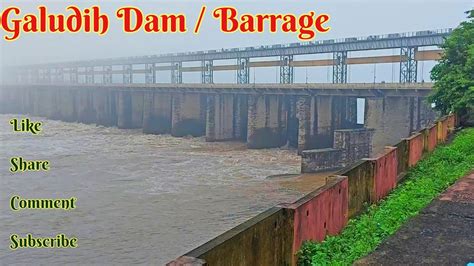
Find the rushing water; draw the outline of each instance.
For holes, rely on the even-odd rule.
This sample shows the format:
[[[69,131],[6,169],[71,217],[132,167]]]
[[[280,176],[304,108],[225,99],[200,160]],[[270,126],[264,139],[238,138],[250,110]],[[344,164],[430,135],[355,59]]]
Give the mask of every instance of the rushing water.
[[[13,115],[0,115],[0,264],[162,264],[207,241],[277,203],[292,201],[321,183],[321,175],[305,179],[300,177],[266,178],[271,175],[299,172],[300,159],[294,151],[281,149],[247,150],[244,143],[232,142],[206,143],[203,138],[175,138],[168,135],[146,135],[137,130],[126,130],[32,118],[43,121],[43,132],[37,136],[25,133],[13,133],[8,121]],[[35,236],[52,237],[60,233],[78,237],[79,248],[74,249],[27,249],[9,250],[11,233],[24,237],[28,232]],[[25,210],[14,213],[9,207],[9,200],[14,194],[26,198],[61,198],[78,197],[77,208],[71,211],[51,210]],[[48,172],[9,173],[9,157],[21,156],[28,160],[50,160],[52,169]]]

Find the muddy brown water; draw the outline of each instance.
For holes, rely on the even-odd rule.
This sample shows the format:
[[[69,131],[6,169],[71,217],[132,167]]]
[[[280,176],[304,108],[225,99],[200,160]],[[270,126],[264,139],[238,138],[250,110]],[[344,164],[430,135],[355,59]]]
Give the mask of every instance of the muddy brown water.
[[[282,202],[290,202],[323,184],[326,174],[310,175],[278,175],[299,173],[300,159],[294,150],[274,149],[248,150],[244,143],[234,142],[206,143],[203,138],[175,138],[168,135],[147,135],[138,130],[128,130],[48,120],[30,117],[44,122],[42,134],[35,136],[25,133],[13,133],[8,121],[17,116],[0,114],[0,264],[122,264],[163,264],[207,241],[270,207]],[[11,233],[23,236],[29,233],[44,237],[55,236],[60,233],[78,237],[79,248],[74,249],[29,249],[9,250]],[[24,210],[16,213],[9,209],[9,200],[14,194],[26,198],[61,198],[78,197],[77,209],[70,211],[48,210]],[[51,170],[47,172],[9,173],[9,157],[21,156],[28,160],[50,160]]]

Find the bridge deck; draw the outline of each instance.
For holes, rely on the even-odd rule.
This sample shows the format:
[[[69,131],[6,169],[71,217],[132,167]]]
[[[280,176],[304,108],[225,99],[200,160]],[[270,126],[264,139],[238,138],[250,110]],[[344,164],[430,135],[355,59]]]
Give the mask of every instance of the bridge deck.
[[[333,95],[356,96],[366,97],[377,96],[425,96],[432,90],[432,83],[408,83],[404,84],[398,83],[353,83],[341,84],[321,83],[269,84],[264,83],[256,84],[234,84],[230,83],[212,84],[201,84],[197,83],[179,84],[167,84],[163,83],[147,84],[138,84],[133,84],[37,84],[7,85],[6,88],[23,87],[35,87],[39,89],[55,87],[62,87],[65,89],[108,89],[123,90],[146,91],[173,92],[215,93],[252,94],[277,94],[300,95]]]

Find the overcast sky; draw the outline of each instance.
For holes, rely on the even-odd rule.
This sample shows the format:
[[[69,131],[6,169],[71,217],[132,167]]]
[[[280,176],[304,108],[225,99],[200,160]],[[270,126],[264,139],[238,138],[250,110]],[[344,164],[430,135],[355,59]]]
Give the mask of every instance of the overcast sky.
[[[215,49],[269,44],[298,42],[296,34],[225,34],[219,31],[218,24],[209,13],[213,8],[224,5],[231,5],[237,7],[240,13],[289,13],[300,14],[311,11],[328,13],[332,18],[328,24],[332,28],[329,33],[317,35],[316,40],[412,31],[427,30],[455,27],[467,16],[463,13],[474,6],[472,0],[433,0],[429,1],[413,0],[371,0],[347,1],[337,0],[315,1],[302,0],[296,1],[277,1],[273,0],[239,1],[99,1],[74,1],[79,7],[88,7],[94,4],[99,5],[109,16],[112,24],[107,35],[100,37],[93,33],[89,34],[23,34],[18,41],[10,42],[1,41],[1,58],[2,66],[42,62],[50,62],[70,60],[155,54],[184,51]],[[139,7],[145,12],[154,13],[183,13],[187,15],[189,30],[184,34],[147,34],[143,33],[127,34],[122,32],[121,23],[115,16],[115,11],[119,6],[131,5]],[[1,8],[12,5],[20,7],[23,13],[36,11],[39,1],[2,1]],[[208,6],[208,12],[204,19],[200,34],[196,35],[192,33],[193,24],[203,3]],[[41,1],[49,8],[50,12],[65,13],[65,7],[73,1]],[[384,80],[394,76],[394,71],[387,76]],[[266,74],[270,79],[274,79],[273,74]],[[307,70],[305,74],[300,74],[300,80],[302,75],[308,77]],[[356,79],[357,74],[352,73],[352,78]],[[368,72],[368,68],[360,72]]]

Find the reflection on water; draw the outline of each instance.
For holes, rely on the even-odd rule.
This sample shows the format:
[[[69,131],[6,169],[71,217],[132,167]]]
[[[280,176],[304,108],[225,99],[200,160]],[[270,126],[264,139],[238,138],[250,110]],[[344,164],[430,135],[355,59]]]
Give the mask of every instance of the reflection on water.
[[[105,263],[120,264],[143,263],[163,264],[272,206],[281,202],[290,202],[323,183],[324,175],[297,176],[266,178],[271,175],[299,172],[300,159],[294,151],[276,149],[260,150],[247,150],[244,143],[230,142],[206,143],[203,138],[176,138],[166,135],[144,135],[138,130],[123,130],[72,123],[44,120],[43,131],[38,137],[23,133],[13,133],[7,121],[14,116],[0,115],[0,262],[7,264],[17,263],[24,264],[101,264]],[[32,249],[12,251],[8,250],[10,234],[25,235],[30,232],[35,236],[54,236],[60,233],[79,237],[79,248],[63,250]],[[9,209],[9,200],[14,194],[27,198],[78,197],[77,209],[70,211],[28,211],[14,212]],[[50,160],[52,169],[48,172],[10,174],[8,159],[14,156],[22,156],[28,160]]]

